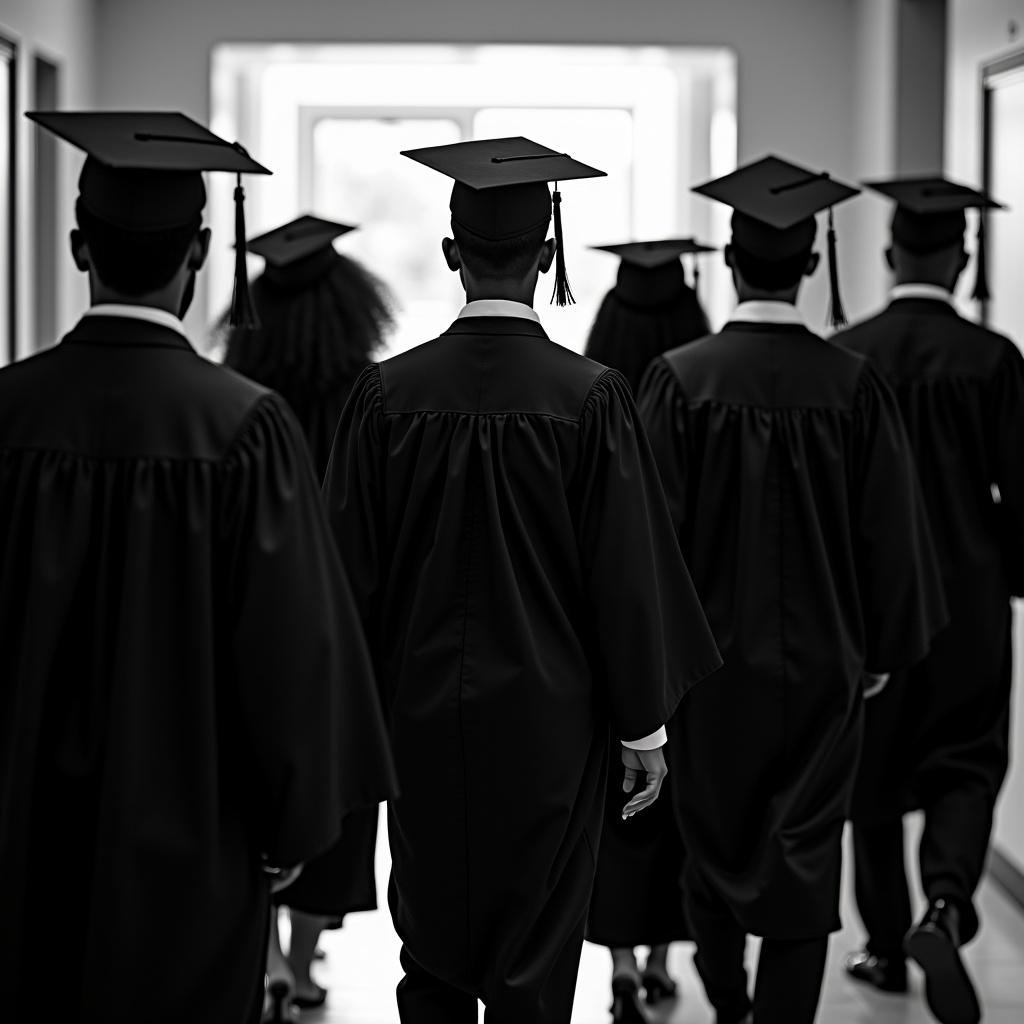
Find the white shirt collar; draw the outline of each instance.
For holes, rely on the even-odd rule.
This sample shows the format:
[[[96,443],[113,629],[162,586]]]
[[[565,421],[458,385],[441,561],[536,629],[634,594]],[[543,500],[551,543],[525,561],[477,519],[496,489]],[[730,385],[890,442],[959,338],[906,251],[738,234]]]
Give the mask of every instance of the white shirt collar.
[[[533,308],[526,304],[515,301],[503,299],[484,299],[471,301],[463,307],[457,318],[474,317],[516,317],[528,319],[540,323],[539,316]]]
[[[182,321],[170,312],[152,307],[128,304],[102,303],[91,307],[82,315],[87,316],[102,316],[126,318],[146,321],[167,328],[176,332],[187,339]]]
[[[924,283],[905,283],[896,285],[890,290],[890,299],[894,301],[901,299],[928,299],[940,301],[952,306],[953,296],[948,290],[936,285]]]
[[[773,324],[792,324],[805,326],[805,322],[799,310],[792,304],[776,300],[757,300],[740,302],[730,318],[730,322],[762,323]]]

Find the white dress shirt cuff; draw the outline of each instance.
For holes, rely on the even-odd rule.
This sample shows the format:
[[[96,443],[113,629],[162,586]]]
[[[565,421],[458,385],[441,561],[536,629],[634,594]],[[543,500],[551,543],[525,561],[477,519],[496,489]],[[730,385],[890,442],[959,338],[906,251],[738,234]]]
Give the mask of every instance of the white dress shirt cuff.
[[[645,737],[631,741],[621,741],[622,745],[629,749],[643,751],[652,750],[664,746],[667,742],[667,730],[663,724],[659,729]]]

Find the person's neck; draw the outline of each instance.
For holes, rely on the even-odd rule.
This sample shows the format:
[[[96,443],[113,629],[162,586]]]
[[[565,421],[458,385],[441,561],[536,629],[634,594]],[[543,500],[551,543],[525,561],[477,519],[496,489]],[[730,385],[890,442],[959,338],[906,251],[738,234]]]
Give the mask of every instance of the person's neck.
[[[777,292],[746,288],[742,288],[737,291],[738,303],[753,302],[779,302],[796,306],[799,289],[792,289],[781,292]]]
[[[125,295],[111,288],[99,287],[91,289],[91,302],[92,306],[111,304],[151,308],[163,311],[180,318],[181,297],[180,293],[172,293],[167,289],[143,295]]]
[[[951,292],[953,289],[948,280],[944,280],[938,279],[935,275],[913,274],[896,274],[894,281],[894,285],[925,285],[942,289]]]
[[[465,283],[466,303],[483,300],[501,300],[521,303],[532,308],[533,304],[536,282],[514,281],[496,281],[474,282],[470,281]]]

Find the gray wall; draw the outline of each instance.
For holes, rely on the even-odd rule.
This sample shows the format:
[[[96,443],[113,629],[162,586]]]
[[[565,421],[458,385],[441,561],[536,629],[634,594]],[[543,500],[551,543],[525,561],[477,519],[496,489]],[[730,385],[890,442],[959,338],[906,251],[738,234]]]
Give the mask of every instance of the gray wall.
[[[60,68],[60,102],[69,108],[94,106],[96,77],[94,34],[96,15],[94,0],[0,0],[0,32],[17,43],[19,60],[16,103],[19,113],[33,107],[33,59],[37,54]],[[18,350],[21,355],[52,342],[53,338],[36,338],[33,320],[34,302],[32,211],[36,200],[32,160],[35,126],[19,116],[17,129],[18,291],[19,324]],[[57,288],[58,308],[54,318],[60,332],[71,326],[88,298],[83,278],[74,272],[68,257]],[[79,161],[66,146],[58,147],[58,191],[73,198]],[[72,224],[71,201],[61,204],[56,223],[57,234],[65,237]]]
[[[981,71],[984,65],[1007,55],[1024,52],[1024,0],[949,0],[950,13],[947,73],[946,161],[950,176],[971,185],[982,185]],[[1024,630],[1021,603],[1016,601],[1014,651],[1014,709],[1011,724],[1011,765],[1009,778],[1000,800],[996,830],[996,844],[1002,854],[1018,872],[1024,872]],[[1008,219],[1003,228],[1015,228],[1017,236],[1024,239],[1024,210],[1018,209],[992,215]],[[1014,338],[1019,344],[1024,344],[1024,327],[1023,323]],[[1011,30],[1011,22],[1017,25],[1016,35]]]

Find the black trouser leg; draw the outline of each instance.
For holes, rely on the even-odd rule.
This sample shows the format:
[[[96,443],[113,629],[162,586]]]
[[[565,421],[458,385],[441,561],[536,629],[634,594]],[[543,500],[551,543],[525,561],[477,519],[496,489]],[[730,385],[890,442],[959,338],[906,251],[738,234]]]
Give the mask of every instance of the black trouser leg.
[[[925,812],[925,824],[919,851],[921,876],[925,894],[930,903],[941,897],[953,902],[960,911],[960,942],[967,943],[978,931],[978,919],[973,899],[984,870],[993,822],[994,796],[990,790],[981,786],[971,786],[953,790],[930,802]]]
[[[567,936],[559,949],[541,963],[534,961],[525,975],[509,978],[490,995],[485,996],[486,1006],[484,1020],[486,1024],[569,1024],[572,1014],[585,928],[585,918],[581,918],[576,928]],[[524,965],[518,964],[519,972]]]
[[[912,924],[912,913],[905,861],[903,823],[901,818],[877,825],[854,825],[853,830],[855,892],[858,909],[867,933],[867,951],[881,958],[900,961],[904,959],[902,945],[904,937]]]
[[[828,950],[828,936],[803,940],[764,939],[762,944],[757,970],[754,1000],[753,1024],[813,1024],[819,1003]]]
[[[728,907],[713,891],[690,864],[686,876],[686,911],[697,947],[694,961],[709,1001],[716,1012],[719,1024],[730,1024],[741,1021],[751,1008],[748,992],[748,978],[744,963],[746,934]]]
[[[418,965],[403,946],[400,957],[405,976],[398,984],[396,992],[400,1019],[403,1024],[476,1024],[478,1013],[476,997],[442,981]]]

